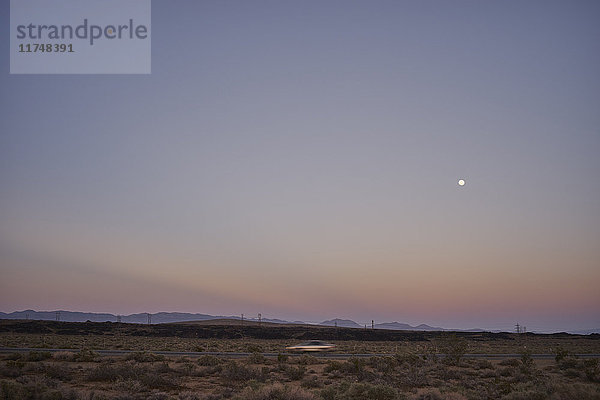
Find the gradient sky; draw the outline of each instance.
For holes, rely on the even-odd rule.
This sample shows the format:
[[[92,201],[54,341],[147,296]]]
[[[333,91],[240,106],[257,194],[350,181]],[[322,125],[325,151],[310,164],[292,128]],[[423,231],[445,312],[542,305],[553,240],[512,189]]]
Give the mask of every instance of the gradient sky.
[[[9,75],[9,1],[1,1],[0,80],[0,310],[61,309],[118,313],[180,311],[279,318],[312,321],[340,317],[362,322],[396,321],[465,328],[511,329],[517,321],[531,330],[598,328],[600,319],[600,1],[230,1],[154,0],[152,4],[152,75]]]

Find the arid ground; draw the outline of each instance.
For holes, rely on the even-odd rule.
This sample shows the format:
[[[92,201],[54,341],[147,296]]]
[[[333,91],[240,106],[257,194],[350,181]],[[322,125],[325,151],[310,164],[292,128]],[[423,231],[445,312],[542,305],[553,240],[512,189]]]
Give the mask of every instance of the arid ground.
[[[494,333],[409,332],[297,326],[177,324],[145,325],[102,323],[74,323],[47,321],[4,321],[0,322],[0,348],[36,348],[32,351],[0,353],[0,399],[260,399],[323,400],[364,399],[600,399],[600,368],[598,359],[580,356],[600,353],[600,335],[583,336],[563,334],[549,335]],[[337,360],[306,355],[292,356],[285,354],[285,346],[312,338],[328,340],[338,345],[334,353],[358,354],[373,353],[372,357]],[[171,357],[152,353],[157,351],[244,352],[250,354],[238,359],[208,355]],[[103,356],[94,351],[103,349],[132,350],[136,352],[120,356]],[[516,354],[500,359],[469,359],[464,354]],[[532,354],[553,354],[550,359],[533,359]],[[73,349],[52,353],[43,349]],[[275,353],[275,357],[266,357],[261,353]]]

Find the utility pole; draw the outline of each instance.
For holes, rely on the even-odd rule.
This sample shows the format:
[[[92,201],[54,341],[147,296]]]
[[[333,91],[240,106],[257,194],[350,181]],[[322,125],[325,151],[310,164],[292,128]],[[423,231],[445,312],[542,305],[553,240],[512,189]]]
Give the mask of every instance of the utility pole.
[[[56,311],[55,316],[56,321],[60,321],[60,311]]]
[[[521,328],[519,324],[517,323],[515,326],[516,332],[517,334],[521,333]]]
[[[261,313],[258,313],[258,317],[259,327],[261,326],[262,318],[262,317]]]
[[[151,314],[149,313],[147,313],[147,322],[150,326],[151,322]]]
[[[244,315],[242,312],[241,317],[241,322],[243,326],[244,323]]]
[[[372,324],[370,325],[372,325],[372,329],[374,329],[374,320],[372,320]]]

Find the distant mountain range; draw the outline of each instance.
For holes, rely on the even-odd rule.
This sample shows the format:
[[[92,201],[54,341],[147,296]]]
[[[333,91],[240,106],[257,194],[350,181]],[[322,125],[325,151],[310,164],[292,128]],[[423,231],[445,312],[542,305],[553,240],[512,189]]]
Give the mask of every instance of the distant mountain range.
[[[442,331],[445,329],[438,327],[432,327],[425,324],[421,324],[417,326],[412,326],[408,324],[396,322],[391,322],[387,323],[382,323],[374,324],[375,329],[403,330],[420,331]],[[330,320],[324,321],[318,325],[333,326],[351,328],[364,328],[364,325],[361,325],[351,320],[345,319],[334,319]],[[371,328],[371,325],[367,323],[367,327]]]
[[[0,312],[0,319],[59,320],[69,322],[117,322],[119,318],[122,323],[148,323],[150,315],[150,322],[154,324],[159,323],[167,323],[229,319],[240,320],[240,316],[215,316],[206,314],[194,313],[165,312],[153,313],[139,313],[119,316],[108,313],[91,313],[67,311],[63,310],[47,311],[24,310],[8,313]],[[421,324],[416,326],[398,322],[374,323],[374,329],[425,331],[450,331],[483,332],[486,330],[477,328],[469,329],[448,329]],[[334,326],[346,328],[364,328],[365,326],[348,319],[341,319],[337,318],[321,322],[315,325],[328,326]],[[288,321],[277,319],[261,318],[263,322],[286,324],[306,324],[302,321]],[[567,333],[587,335],[600,332],[600,328],[596,329],[578,330],[567,331]],[[255,318],[244,318],[249,321],[259,321]],[[366,326],[370,328],[370,323]]]
[[[351,328],[361,328],[362,326],[355,322],[351,320],[343,319],[339,319],[335,318],[337,319],[327,320],[322,322],[318,325],[331,326],[333,326]]]

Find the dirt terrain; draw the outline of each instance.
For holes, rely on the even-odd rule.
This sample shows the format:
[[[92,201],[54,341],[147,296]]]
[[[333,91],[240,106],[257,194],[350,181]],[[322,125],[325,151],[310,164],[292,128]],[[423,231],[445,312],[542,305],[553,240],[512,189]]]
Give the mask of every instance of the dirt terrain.
[[[577,400],[600,399],[600,367],[598,358],[581,358],[576,354],[599,354],[600,335],[581,336],[564,334],[548,335],[497,333],[412,332],[302,326],[240,325],[195,323],[144,325],[107,323],[84,323],[0,320],[0,348],[36,348],[29,352],[0,352],[0,399],[49,399],[98,400],[108,399],[199,400],[436,400],[522,399]],[[374,353],[378,356],[340,360],[318,358],[308,355],[290,357],[284,353],[285,347],[308,338],[328,339],[337,345],[335,353],[355,354]],[[238,360],[208,355],[193,357],[159,355],[155,351],[194,351],[245,352],[250,354]],[[517,354],[500,360],[468,359],[466,353],[490,353]],[[102,349],[119,349],[136,351],[122,356],[103,356],[95,351]],[[536,353],[554,354],[550,359],[536,360],[531,357]],[[43,349],[73,349],[52,353]],[[264,357],[264,352],[275,353],[274,357]]]

